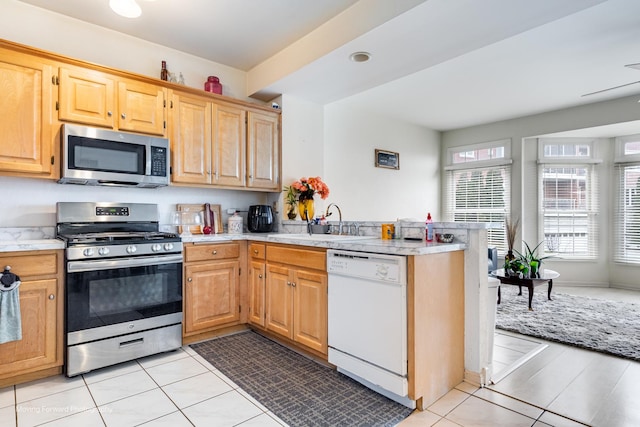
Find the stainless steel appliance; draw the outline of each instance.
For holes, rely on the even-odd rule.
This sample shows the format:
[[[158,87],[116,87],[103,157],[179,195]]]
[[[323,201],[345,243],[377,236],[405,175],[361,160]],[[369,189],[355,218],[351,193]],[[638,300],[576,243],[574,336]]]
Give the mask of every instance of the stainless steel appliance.
[[[179,237],[172,233],[159,232],[158,209],[156,204],[118,203],[62,202],[57,204],[57,237],[65,241],[66,287],[65,294],[66,376],[72,376],[110,365],[161,352],[177,349],[182,345],[182,280],[183,246]]]
[[[265,205],[253,205],[249,207],[248,216],[248,230],[251,232],[270,232],[273,230],[274,216],[271,206]]]
[[[339,371],[372,389],[410,408],[415,408],[416,404],[408,395],[407,292],[407,280],[406,257],[336,250],[328,250],[327,255],[328,285],[328,361],[336,366]]]
[[[170,172],[169,143],[168,139],[144,135],[113,131],[78,125],[64,124],[62,130],[62,178],[57,182],[74,184],[95,185],[128,186],[153,188],[168,185]]]

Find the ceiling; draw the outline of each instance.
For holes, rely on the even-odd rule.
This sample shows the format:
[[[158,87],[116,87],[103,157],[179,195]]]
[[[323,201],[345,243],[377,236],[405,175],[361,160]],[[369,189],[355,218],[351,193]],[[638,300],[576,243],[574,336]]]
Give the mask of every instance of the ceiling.
[[[108,0],[20,0],[26,3],[144,39],[248,72],[250,95],[265,101],[284,93],[322,104],[340,101],[349,105],[443,131],[523,116],[640,93],[640,70],[624,66],[640,62],[640,2],[636,0],[410,0],[195,0],[139,0],[143,16],[134,20],[117,17],[108,9]],[[355,51],[371,52],[371,60],[365,63],[353,63],[347,58]],[[627,86],[587,96],[582,95],[621,85]]]

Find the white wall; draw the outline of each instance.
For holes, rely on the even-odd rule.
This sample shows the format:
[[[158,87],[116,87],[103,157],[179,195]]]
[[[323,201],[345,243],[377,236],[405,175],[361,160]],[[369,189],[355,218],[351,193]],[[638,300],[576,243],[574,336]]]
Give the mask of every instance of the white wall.
[[[161,60],[166,60],[169,71],[177,73],[182,72],[187,86],[202,89],[208,75],[217,75],[223,85],[223,94],[236,98],[249,100],[246,96],[246,73],[228,66],[213,62],[110,30],[65,16],[47,11],[15,0],[0,0],[0,38],[70,57],[151,77],[160,78]]]
[[[415,218],[422,221],[430,211],[436,222],[440,217],[440,173],[439,168],[440,146],[440,135],[437,131],[377,115],[355,110],[349,107],[347,102],[336,102],[325,107],[324,146],[325,168],[325,179],[332,192],[326,202],[340,205],[345,220],[394,221],[399,218]],[[400,170],[375,167],[375,148],[399,153]]]
[[[79,201],[155,203],[159,206],[161,225],[170,223],[169,213],[175,209],[175,203],[203,203],[220,204],[225,226],[227,217],[226,210],[232,208],[244,211],[252,204],[270,204],[269,196],[265,193],[193,188],[167,187],[152,189],[83,186],[77,185],[63,185],[49,180],[15,178],[0,176],[0,192],[3,196],[2,208],[0,208],[0,227],[32,227],[55,226],[56,202]],[[241,213],[245,220],[244,224],[246,228],[246,213]]]
[[[445,132],[442,135],[442,146],[443,154],[450,147],[508,138],[512,138],[512,216],[521,218],[522,223],[520,239],[530,242],[537,241],[538,237],[537,220],[537,209],[533,206],[536,196],[531,193],[532,179],[536,180],[534,163],[536,136],[640,120],[640,104],[637,96],[622,98],[515,119]],[[558,271],[561,275],[556,282],[560,284],[583,285],[600,285],[608,283],[612,286],[640,290],[640,283],[637,278],[640,271],[640,266],[623,265],[612,263],[607,245],[610,240],[610,221],[612,213],[611,185],[606,177],[601,187],[604,191],[601,205],[604,211],[599,221],[604,225],[601,231],[601,248],[600,259],[595,261],[571,261],[555,259],[545,260],[546,266]],[[582,131],[579,136],[588,137],[589,131]],[[446,160],[442,154],[442,162]]]

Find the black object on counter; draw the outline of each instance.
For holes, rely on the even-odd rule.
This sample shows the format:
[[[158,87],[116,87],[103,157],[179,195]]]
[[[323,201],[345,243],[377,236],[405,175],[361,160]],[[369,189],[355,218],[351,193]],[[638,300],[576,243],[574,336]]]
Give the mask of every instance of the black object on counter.
[[[274,216],[271,206],[267,205],[253,205],[249,207],[248,216],[248,230],[251,232],[270,232],[273,230]]]

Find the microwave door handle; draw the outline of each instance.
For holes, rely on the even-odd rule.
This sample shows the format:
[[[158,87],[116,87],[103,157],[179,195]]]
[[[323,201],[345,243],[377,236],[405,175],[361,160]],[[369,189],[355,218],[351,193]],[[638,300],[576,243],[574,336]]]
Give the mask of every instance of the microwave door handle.
[[[183,258],[182,254],[176,254],[172,255],[168,255],[155,257],[144,257],[103,260],[97,260],[69,261],[67,264],[67,271],[70,273],[103,270],[108,270],[120,268],[138,267],[145,266],[165,264],[178,263],[182,262]]]

